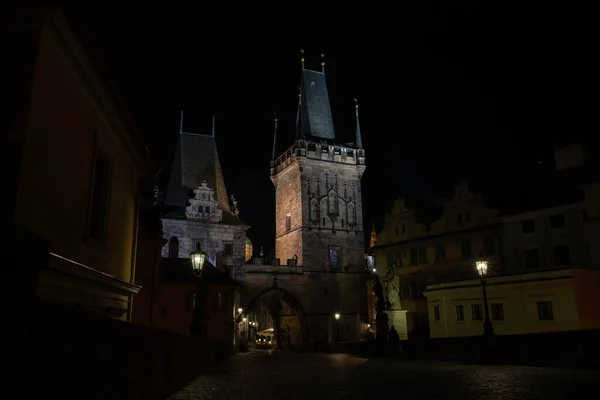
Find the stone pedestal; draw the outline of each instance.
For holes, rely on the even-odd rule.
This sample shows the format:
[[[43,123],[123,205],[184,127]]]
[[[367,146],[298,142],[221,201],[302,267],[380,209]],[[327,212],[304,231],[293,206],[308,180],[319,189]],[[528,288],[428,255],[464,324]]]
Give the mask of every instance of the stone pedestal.
[[[388,317],[388,327],[391,327],[393,325],[398,333],[400,340],[407,340],[408,338],[407,310],[387,310],[383,312],[385,312]]]

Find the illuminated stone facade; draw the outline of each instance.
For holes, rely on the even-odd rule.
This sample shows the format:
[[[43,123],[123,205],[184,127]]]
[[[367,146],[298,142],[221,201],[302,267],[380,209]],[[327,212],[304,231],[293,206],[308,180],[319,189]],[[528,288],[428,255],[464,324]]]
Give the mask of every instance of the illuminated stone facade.
[[[306,349],[310,342],[356,341],[365,334],[368,321],[366,290],[367,277],[361,191],[361,178],[365,169],[365,153],[360,135],[357,110],[356,141],[345,145],[336,144],[324,73],[303,69],[301,98],[298,111],[299,119],[298,135],[293,145],[271,163],[271,178],[275,187],[276,218],[275,259],[271,261],[260,258],[236,271],[236,278],[241,284],[241,299],[245,309],[255,307],[255,303],[272,292],[280,292],[281,310],[293,311],[293,318],[275,310],[275,328],[283,332],[292,332],[289,340]],[[339,320],[333,319],[336,313],[340,314]]]

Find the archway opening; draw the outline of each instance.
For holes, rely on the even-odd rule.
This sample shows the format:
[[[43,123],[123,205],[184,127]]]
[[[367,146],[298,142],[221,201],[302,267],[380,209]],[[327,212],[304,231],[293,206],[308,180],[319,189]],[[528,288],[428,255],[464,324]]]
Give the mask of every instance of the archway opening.
[[[242,340],[247,340],[250,345],[256,348],[277,348],[292,351],[301,351],[305,349],[309,341],[307,335],[306,319],[300,303],[293,295],[284,289],[274,287],[265,290],[253,297],[248,304],[245,313],[245,318],[240,325],[240,332]]]

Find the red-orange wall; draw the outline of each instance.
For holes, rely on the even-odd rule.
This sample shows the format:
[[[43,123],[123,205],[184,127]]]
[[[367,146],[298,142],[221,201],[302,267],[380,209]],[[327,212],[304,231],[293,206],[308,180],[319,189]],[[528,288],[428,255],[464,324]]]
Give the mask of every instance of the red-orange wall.
[[[600,270],[574,269],[574,289],[577,306],[580,329],[600,329]]]

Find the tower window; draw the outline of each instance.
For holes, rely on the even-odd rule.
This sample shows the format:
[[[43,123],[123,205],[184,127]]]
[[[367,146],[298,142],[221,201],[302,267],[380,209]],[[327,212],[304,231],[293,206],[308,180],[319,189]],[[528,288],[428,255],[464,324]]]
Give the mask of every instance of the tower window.
[[[323,217],[322,222],[323,222],[323,226],[325,226],[326,225],[326,221],[325,217]]]
[[[329,249],[329,261],[330,269],[334,270],[338,270],[340,265],[340,262],[341,254],[340,248],[331,246]]]
[[[288,214],[286,216],[286,230],[288,233],[291,229],[291,216],[292,215]]]
[[[344,226],[344,219],[341,219],[341,225],[343,229]]]
[[[228,256],[234,255],[233,254],[233,244],[231,243],[225,243],[224,248],[224,254]]]

